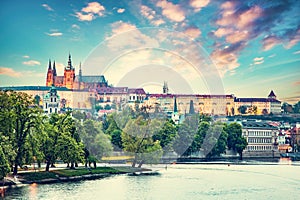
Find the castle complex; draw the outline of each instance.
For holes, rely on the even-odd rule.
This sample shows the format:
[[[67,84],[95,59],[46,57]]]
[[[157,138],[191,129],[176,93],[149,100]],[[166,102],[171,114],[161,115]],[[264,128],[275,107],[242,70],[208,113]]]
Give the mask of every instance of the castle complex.
[[[87,76],[82,74],[81,63],[79,66],[79,74],[75,75],[75,68],[72,64],[71,55],[69,54],[67,65],[64,69],[64,76],[59,76],[56,71],[55,62],[49,61],[45,86],[4,87],[0,89],[9,89],[21,91],[36,96],[40,99],[40,106],[44,105],[45,113],[58,112],[62,109],[85,110],[100,110],[102,112],[111,112],[114,110],[120,110],[125,103],[133,107],[137,103],[141,106],[147,106],[152,112],[157,111],[167,113],[171,116],[175,107],[178,115],[189,113],[194,113],[229,116],[243,114],[250,114],[259,115],[272,113],[277,114],[281,114],[281,103],[272,90],[267,98],[236,98],[233,94],[221,95],[199,94],[170,94],[167,83],[165,81],[162,89],[162,93],[156,94],[146,94],[143,88],[114,87],[110,86],[103,75],[92,75]],[[53,95],[54,90],[59,97],[57,99]],[[53,103],[53,99],[61,101]],[[54,108],[53,104],[60,107]]]

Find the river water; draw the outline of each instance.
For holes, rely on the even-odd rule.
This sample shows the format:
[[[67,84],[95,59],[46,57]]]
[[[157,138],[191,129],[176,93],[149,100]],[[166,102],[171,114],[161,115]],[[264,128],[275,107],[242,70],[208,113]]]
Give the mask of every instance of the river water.
[[[101,199],[117,200],[154,199],[238,199],[300,199],[300,164],[285,163],[281,164],[240,165],[214,164],[175,164],[164,167],[153,168],[160,171],[160,175],[152,176],[139,176],[117,175],[102,179],[73,182],[50,184],[30,184],[22,187],[7,189],[5,199],[43,199],[48,200],[79,199],[90,199],[94,200]]]

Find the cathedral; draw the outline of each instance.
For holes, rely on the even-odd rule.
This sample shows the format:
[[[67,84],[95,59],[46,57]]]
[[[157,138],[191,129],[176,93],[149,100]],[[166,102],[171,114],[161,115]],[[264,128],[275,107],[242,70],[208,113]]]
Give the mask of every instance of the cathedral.
[[[97,76],[83,76],[82,74],[81,63],[79,69],[79,73],[76,77],[75,73],[75,69],[72,64],[71,55],[69,54],[68,64],[67,65],[64,69],[64,75],[62,76],[58,76],[56,71],[55,60],[51,66],[51,60],[49,60],[49,64],[46,79],[46,86],[64,87],[73,90],[86,90],[97,89],[102,87],[106,87],[109,85],[108,84],[103,75]]]

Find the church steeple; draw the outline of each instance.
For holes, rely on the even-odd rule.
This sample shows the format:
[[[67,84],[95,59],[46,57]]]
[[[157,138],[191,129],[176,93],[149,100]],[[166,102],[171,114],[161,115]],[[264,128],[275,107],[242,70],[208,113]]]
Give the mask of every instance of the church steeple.
[[[67,65],[66,69],[72,69],[74,67],[72,67],[71,54],[69,53],[68,65]]]
[[[56,68],[55,61],[53,63],[53,76],[57,76]]]
[[[176,113],[178,112],[177,105],[176,97],[174,97],[174,108],[173,112]]]
[[[82,79],[82,72],[81,63],[80,61],[79,70],[79,81],[83,80]]]
[[[51,60],[49,58],[49,62],[48,71],[51,70]]]
[[[167,83],[168,82],[164,81],[163,90],[163,94],[168,94],[168,89],[169,91],[168,87]]]

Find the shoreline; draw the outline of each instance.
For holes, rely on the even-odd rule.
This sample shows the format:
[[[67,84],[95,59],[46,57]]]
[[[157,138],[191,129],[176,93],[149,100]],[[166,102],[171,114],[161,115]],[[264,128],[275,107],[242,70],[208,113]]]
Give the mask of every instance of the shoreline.
[[[70,169],[66,168],[64,169],[52,170],[48,172],[44,171],[27,171],[19,172],[17,176],[19,178],[15,179],[10,175],[5,177],[4,181],[0,181],[0,190],[1,188],[0,195],[3,188],[5,189],[10,188],[20,187],[32,184],[49,184],[56,183],[71,182],[85,180],[93,180],[105,178],[110,177],[116,175],[129,174],[151,172],[153,171],[151,169],[143,168],[136,168],[120,166],[116,166],[114,167],[98,167],[95,169],[80,168],[74,169]],[[110,169],[110,172],[103,172],[97,173],[97,171]],[[35,176],[45,176],[35,180]],[[72,175],[73,174],[82,174],[80,175]],[[48,178],[49,175],[51,175],[51,178]],[[71,171],[71,175],[68,174]],[[61,173],[65,171],[66,173]]]

